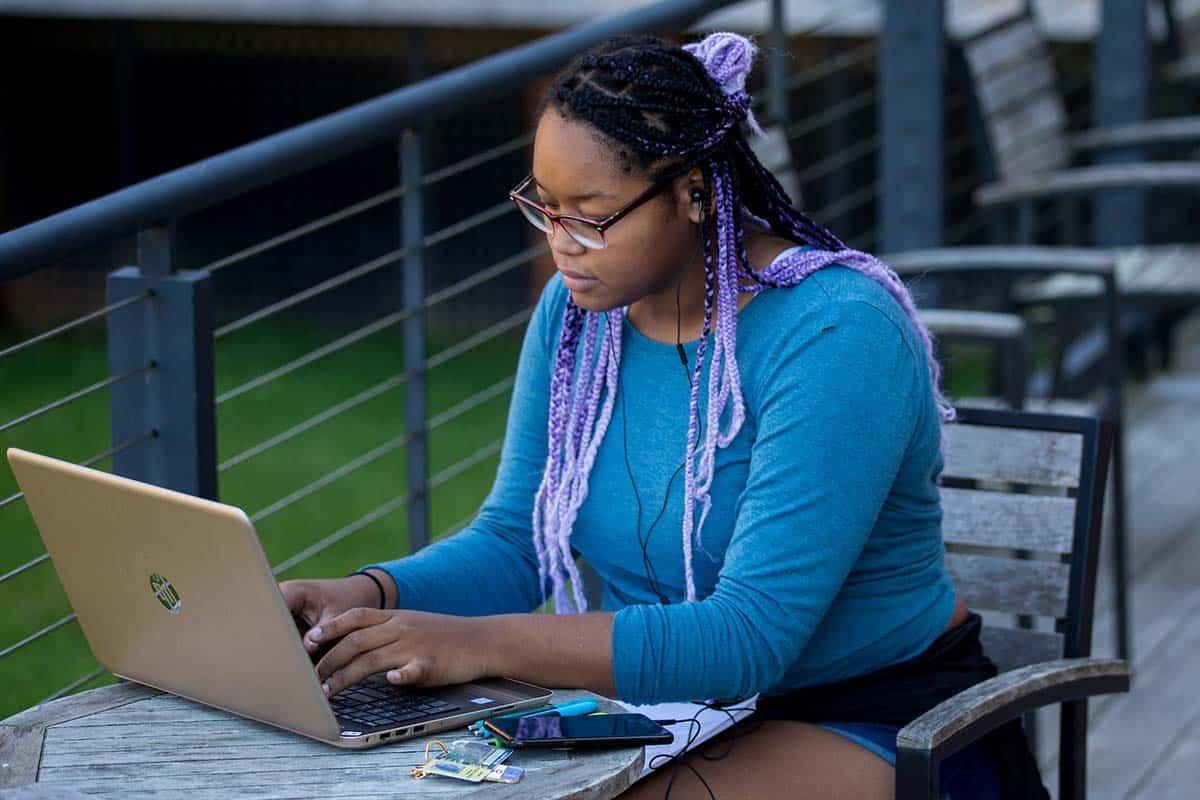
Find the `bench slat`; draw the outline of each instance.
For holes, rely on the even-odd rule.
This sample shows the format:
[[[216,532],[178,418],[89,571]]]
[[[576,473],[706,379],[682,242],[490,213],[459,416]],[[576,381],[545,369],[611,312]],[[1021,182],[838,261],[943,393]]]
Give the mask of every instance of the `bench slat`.
[[[993,428],[951,422],[946,428],[947,441],[947,464],[943,473],[944,477],[1021,483],[1041,486],[1071,488],[1077,487],[1082,453],[1082,438],[1079,434]]]
[[[957,592],[971,608],[1019,614],[1029,614],[1060,618],[1066,616],[1070,565],[1046,561],[1005,559],[986,556],[949,553],[946,557],[946,564]]]
[[[1007,628],[987,625],[985,624],[981,632],[981,639],[985,653],[997,666],[1001,672],[1043,662],[1062,659],[1064,650],[1064,636],[1056,632]]]
[[[1032,50],[1041,46],[1041,38],[1031,20],[1020,20],[1011,25],[1005,26],[980,36],[967,44],[964,49],[966,57],[977,74],[986,75],[994,71],[1001,71],[1019,63]]]
[[[1051,553],[1066,554],[1072,551],[1075,499],[1066,497],[1004,493],[943,487],[941,493],[943,511],[943,536],[946,543],[1004,548],[1025,549]]]

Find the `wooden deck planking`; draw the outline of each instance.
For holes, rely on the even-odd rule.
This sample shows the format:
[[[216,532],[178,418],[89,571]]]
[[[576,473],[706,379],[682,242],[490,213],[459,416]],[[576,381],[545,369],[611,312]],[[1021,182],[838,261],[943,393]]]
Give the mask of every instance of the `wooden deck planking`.
[[[1129,694],[1096,699],[1089,704],[1088,786],[1090,798],[1194,798],[1200,776],[1200,698],[1195,679],[1200,661],[1200,380],[1200,317],[1194,317],[1181,329],[1177,365],[1170,373],[1130,389],[1127,440],[1131,604],[1133,612],[1133,688]],[[1097,592],[1094,655],[1112,656],[1115,642],[1109,550],[1104,546]],[[1040,758],[1047,787],[1057,796],[1057,711],[1040,714]]]

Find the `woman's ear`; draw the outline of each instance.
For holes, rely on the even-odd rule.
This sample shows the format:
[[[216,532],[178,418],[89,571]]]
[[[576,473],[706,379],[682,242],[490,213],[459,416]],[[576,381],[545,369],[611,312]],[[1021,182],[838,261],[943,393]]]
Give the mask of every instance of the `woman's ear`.
[[[688,216],[693,223],[700,224],[703,216],[710,216],[714,213],[713,200],[702,172],[698,169],[693,169],[687,174]]]

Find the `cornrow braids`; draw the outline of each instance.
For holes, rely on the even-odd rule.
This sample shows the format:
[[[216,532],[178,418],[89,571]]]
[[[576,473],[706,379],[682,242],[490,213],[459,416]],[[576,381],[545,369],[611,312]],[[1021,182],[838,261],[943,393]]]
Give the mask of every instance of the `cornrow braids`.
[[[776,178],[757,160],[739,126],[743,120],[757,132],[744,84],[757,48],[737,34],[715,33],[696,44],[678,47],[652,37],[617,37],[576,58],[551,83],[537,112],[539,117],[549,109],[587,124],[623,172],[653,178],[681,165],[698,167],[716,210],[701,232],[704,258],[704,322],[693,371],[685,449],[682,542],[687,602],[695,601],[693,544],[703,545],[701,533],[710,508],[716,451],[731,444],[744,423],[745,410],[736,356],[738,292],[794,286],[817,270],[835,264],[858,270],[884,286],[905,311],[923,343],[940,419],[954,420],[954,412],[943,396],[932,337],[917,316],[911,296],[899,277],[878,258],[851,248],[796,207]],[[550,387],[547,460],[533,509],[533,534],[543,595],[548,577],[557,613],[581,612],[587,607],[570,547],[571,529],[587,493],[588,477],[613,412],[626,308],[605,311],[604,341],[598,344],[599,314],[584,311],[568,298]],[[745,246],[744,217],[811,249],[795,252],[756,272],[751,266]],[[698,412],[701,379],[712,336],[705,423],[701,430]],[[753,285],[741,290],[739,277],[746,277]],[[728,428],[719,429],[728,407]],[[575,368],[582,340],[582,362]]]

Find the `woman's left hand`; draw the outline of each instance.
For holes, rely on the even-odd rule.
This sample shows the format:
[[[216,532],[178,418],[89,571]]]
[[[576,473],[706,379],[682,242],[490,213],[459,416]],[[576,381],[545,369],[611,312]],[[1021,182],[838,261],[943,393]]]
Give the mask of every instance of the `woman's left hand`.
[[[491,675],[488,649],[479,646],[479,627],[481,618],[456,616],[404,610],[382,610],[366,608],[354,608],[309,631],[305,637],[306,649],[312,650],[311,644],[340,640],[315,666],[326,694],[330,697],[376,673],[386,672],[387,682],[396,685],[437,686],[466,682]]]

